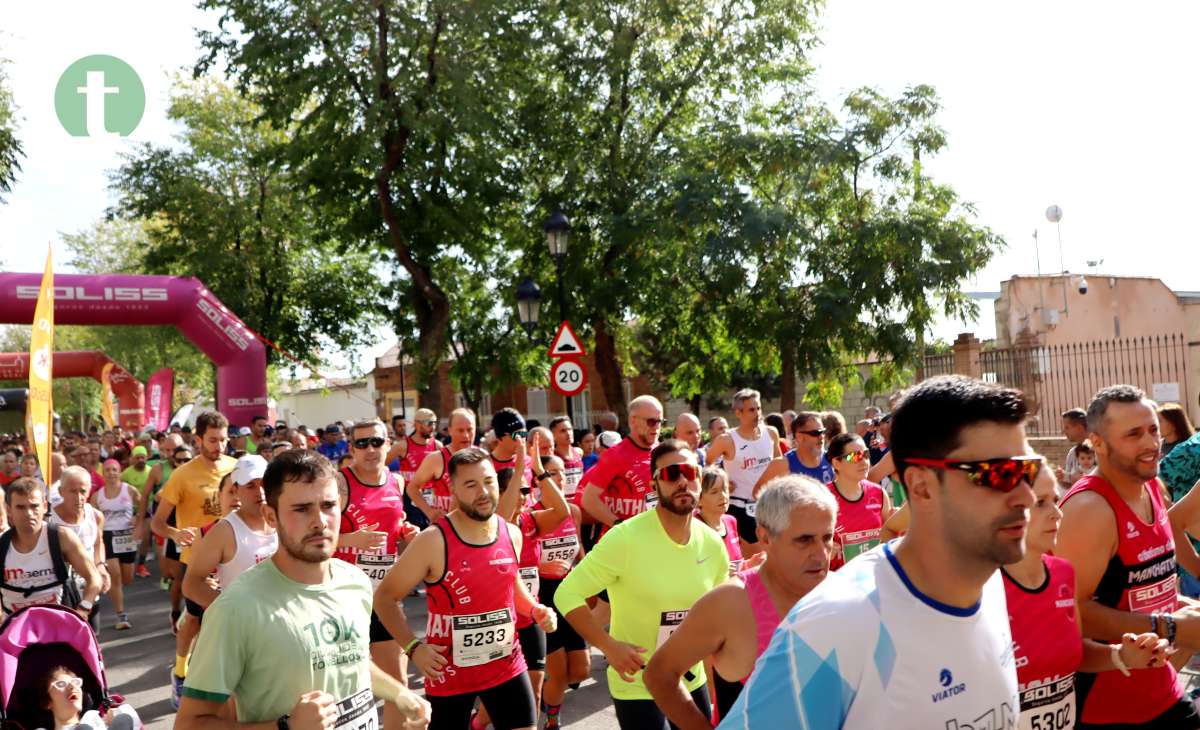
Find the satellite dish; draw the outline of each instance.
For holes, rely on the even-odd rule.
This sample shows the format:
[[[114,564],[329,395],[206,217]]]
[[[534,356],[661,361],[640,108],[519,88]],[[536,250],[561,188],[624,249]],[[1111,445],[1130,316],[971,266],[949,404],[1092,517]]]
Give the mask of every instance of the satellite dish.
[[[1057,223],[1062,219],[1063,213],[1062,208],[1057,205],[1052,205],[1046,209],[1046,213],[1045,214],[1048,221],[1053,223]]]

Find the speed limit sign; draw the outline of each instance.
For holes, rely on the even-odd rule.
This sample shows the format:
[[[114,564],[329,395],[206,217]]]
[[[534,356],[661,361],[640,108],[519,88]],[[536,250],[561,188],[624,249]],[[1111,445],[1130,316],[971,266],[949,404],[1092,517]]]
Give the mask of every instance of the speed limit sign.
[[[571,358],[561,358],[556,361],[550,370],[551,387],[562,396],[569,397],[576,395],[583,391],[587,384],[587,377],[586,370],[578,359]]]

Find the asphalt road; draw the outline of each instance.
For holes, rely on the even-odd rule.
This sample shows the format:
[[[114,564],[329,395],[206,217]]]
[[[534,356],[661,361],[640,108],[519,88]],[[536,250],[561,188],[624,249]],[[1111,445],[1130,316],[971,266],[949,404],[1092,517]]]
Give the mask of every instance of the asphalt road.
[[[139,713],[148,730],[169,730],[173,725],[174,712],[171,707],[169,674],[174,661],[174,639],[169,628],[169,600],[166,592],[160,589],[156,575],[152,578],[137,578],[127,591],[126,602],[133,629],[117,633],[112,627],[115,618],[107,599],[101,599],[100,636],[110,691],[122,694]],[[592,677],[577,690],[568,690],[562,714],[566,726],[602,730],[615,730],[617,726],[604,675],[606,664],[602,655],[593,651]],[[425,601],[423,597],[406,599],[405,610],[414,629],[423,632],[425,622]],[[410,676],[410,686],[419,688],[420,680]],[[156,572],[153,562],[150,571]]]

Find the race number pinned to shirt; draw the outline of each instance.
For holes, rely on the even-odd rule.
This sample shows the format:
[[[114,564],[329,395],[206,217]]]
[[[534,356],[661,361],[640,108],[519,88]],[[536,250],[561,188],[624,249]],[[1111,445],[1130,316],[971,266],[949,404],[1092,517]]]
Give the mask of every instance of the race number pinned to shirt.
[[[749,501],[745,503],[745,511],[748,517],[752,517],[752,518],[756,516],[756,501]]]
[[[356,555],[356,563],[372,582],[373,589],[377,589],[387,573],[395,563],[397,555],[393,554],[380,554],[365,553]]]
[[[377,730],[379,726],[377,711],[375,705],[375,699],[369,687],[352,696],[336,702],[337,714],[334,727],[340,730]]]
[[[644,503],[646,512],[656,507],[658,500],[658,496],[657,491],[652,489],[645,494]]]
[[[135,552],[137,548],[137,542],[131,529],[112,531],[112,543],[113,553],[118,554],[125,554]]]
[[[1020,690],[1020,727],[1035,730],[1061,730],[1075,727],[1076,702],[1074,673],[1063,677],[1057,677],[1040,683],[1023,686]]]
[[[661,648],[663,645],[677,629],[687,615],[689,610],[678,610],[661,612],[660,616],[660,620],[655,649]]]
[[[531,566],[529,567],[519,567],[519,575],[521,580],[529,594],[533,597],[536,602],[540,585],[540,580],[537,566]]]
[[[555,561],[564,561],[572,564],[579,551],[579,539],[577,534],[569,534],[542,540],[541,564],[546,564]]]
[[[508,656],[513,650],[515,635],[515,622],[512,614],[508,608],[477,614],[451,616],[453,663],[460,667],[478,666]]]

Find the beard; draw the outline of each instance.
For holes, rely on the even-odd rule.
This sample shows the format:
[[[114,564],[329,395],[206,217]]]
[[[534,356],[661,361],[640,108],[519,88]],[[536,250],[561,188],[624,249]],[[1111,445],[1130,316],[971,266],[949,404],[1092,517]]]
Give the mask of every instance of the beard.
[[[310,563],[321,563],[332,559],[336,540],[332,535],[328,543],[317,545],[305,541],[321,535],[329,535],[324,531],[306,533],[303,538],[297,539],[287,533],[281,523],[277,527],[278,545],[285,550],[289,556],[298,561]]]
[[[683,516],[692,514],[696,508],[697,504],[697,499],[685,489],[673,491],[671,495],[665,495],[657,485],[655,488],[658,496],[658,504],[668,511],[674,514]],[[675,498],[681,494],[685,495],[689,498],[682,503],[677,503]]]
[[[496,512],[497,500],[489,497],[489,505],[481,509],[476,507],[474,503],[469,504],[460,502],[458,504],[459,511],[472,520],[480,522],[488,522]]]
[[[1137,455],[1130,457],[1117,453],[1115,449],[1109,449],[1108,461],[1114,471],[1130,475],[1135,475],[1143,482],[1149,481],[1159,475],[1159,463],[1157,459],[1149,464],[1139,460]]]

